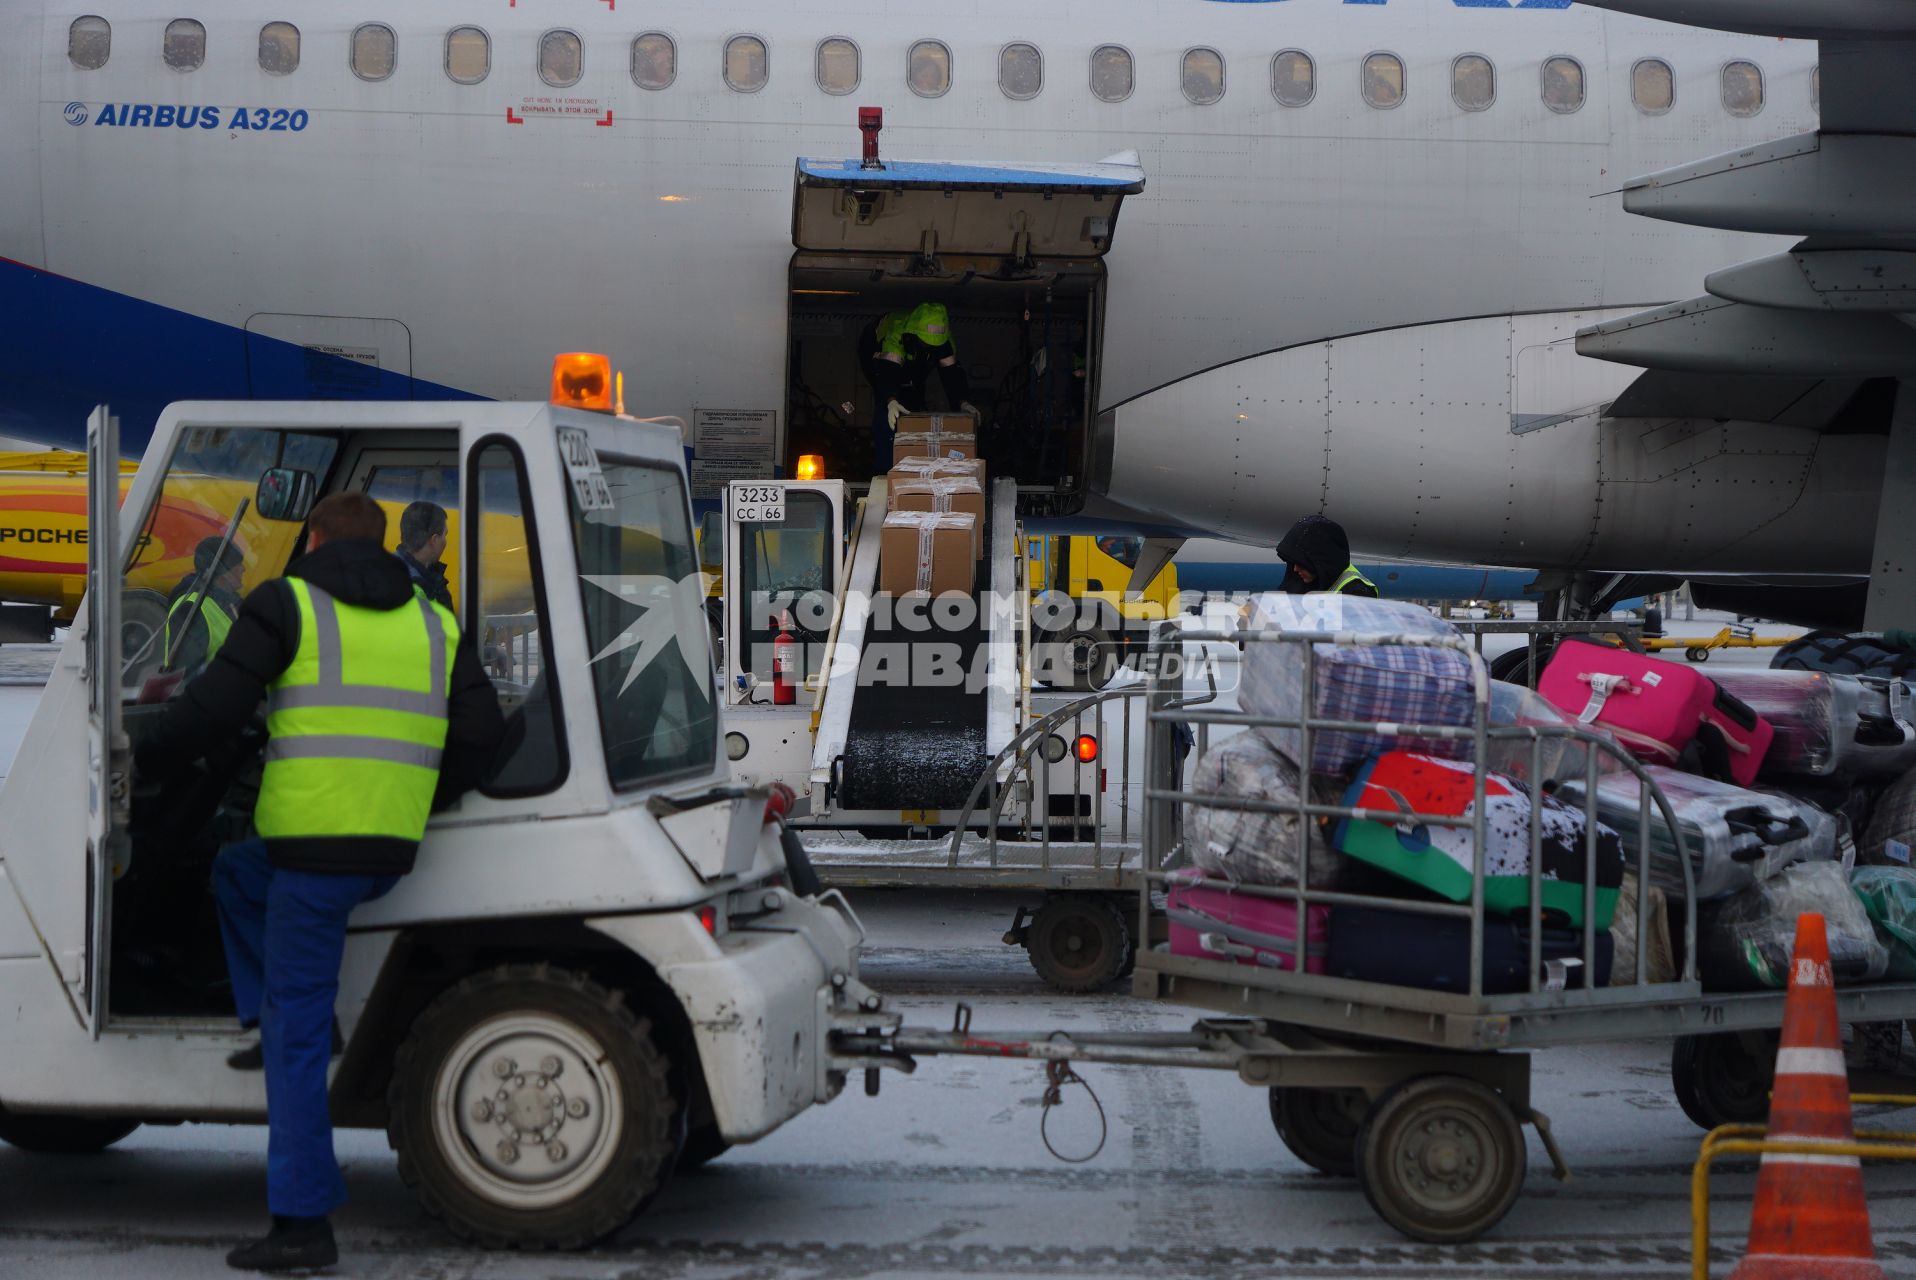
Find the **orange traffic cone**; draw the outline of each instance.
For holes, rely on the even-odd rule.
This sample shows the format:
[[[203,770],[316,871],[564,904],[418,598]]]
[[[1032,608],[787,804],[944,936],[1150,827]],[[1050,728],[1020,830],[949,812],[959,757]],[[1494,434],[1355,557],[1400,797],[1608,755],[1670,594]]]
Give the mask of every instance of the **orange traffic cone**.
[[[1762,1156],[1747,1255],[1731,1274],[1731,1280],[1882,1280],[1884,1273],[1874,1257],[1859,1160],[1849,1155],[1767,1153]],[[1768,1138],[1813,1143],[1840,1143],[1854,1141],[1847,1074],[1834,995],[1824,918],[1818,914],[1799,915],[1776,1069]]]

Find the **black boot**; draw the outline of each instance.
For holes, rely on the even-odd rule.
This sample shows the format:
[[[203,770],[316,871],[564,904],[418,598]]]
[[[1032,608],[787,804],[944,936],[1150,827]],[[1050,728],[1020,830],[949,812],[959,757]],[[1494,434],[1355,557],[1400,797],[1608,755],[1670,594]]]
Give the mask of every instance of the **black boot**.
[[[263,1046],[256,1041],[252,1046],[231,1053],[226,1061],[229,1068],[240,1071],[258,1071],[263,1069]],[[345,1046],[338,1022],[335,1017],[332,1026],[331,1056],[338,1057],[342,1054]]]
[[[227,1264],[234,1269],[273,1273],[308,1272],[330,1267],[338,1261],[338,1250],[328,1218],[293,1218],[274,1215],[272,1230],[263,1238],[237,1247],[227,1254]]]

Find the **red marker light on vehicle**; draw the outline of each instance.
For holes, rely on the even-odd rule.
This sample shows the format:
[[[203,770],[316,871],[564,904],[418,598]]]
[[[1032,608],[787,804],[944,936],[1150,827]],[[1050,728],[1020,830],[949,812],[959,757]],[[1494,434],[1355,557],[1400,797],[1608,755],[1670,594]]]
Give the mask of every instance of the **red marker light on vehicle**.
[[[781,820],[788,816],[796,800],[795,792],[790,786],[782,782],[773,782],[770,788],[765,810],[764,822],[768,824],[776,820]]]
[[[1083,763],[1090,763],[1098,759],[1099,747],[1097,739],[1093,736],[1088,734],[1082,734],[1076,740],[1074,749],[1077,760]]]
[[[717,911],[715,906],[709,904],[699,908],[697,914],[699,922],[708,934],[715,936],[717,931]]]

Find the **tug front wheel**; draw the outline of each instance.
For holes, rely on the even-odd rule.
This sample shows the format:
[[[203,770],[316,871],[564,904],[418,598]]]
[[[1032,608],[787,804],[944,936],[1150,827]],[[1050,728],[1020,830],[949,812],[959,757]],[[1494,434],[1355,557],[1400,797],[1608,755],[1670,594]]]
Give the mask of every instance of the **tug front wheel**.
[[[648,1022],[586,975],[543,964],[514,963],[470,976],[435,1000],[417,1019],[399,1051],[389,1092],[389,1143],[398,1154],[401,1178],[414,1189],[426,1211],[463,1240],[488,1248],[575,1249],[592,1244],[625,1226],[665,1186],[685,1142],[685,1112],[671,1085],[671,1063]]]

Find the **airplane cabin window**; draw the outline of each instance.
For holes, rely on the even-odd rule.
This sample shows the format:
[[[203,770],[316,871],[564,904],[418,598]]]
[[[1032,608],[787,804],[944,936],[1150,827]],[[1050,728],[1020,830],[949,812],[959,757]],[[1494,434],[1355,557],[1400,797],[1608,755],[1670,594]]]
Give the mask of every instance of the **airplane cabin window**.
[[[1452,66],[1452,89],[1453,99],[1459,107],[1467,111],[1483,111],[1494,103],[1496,91],[1495,67],[1487,57],[1475,54],[1464,54],[1454,60]]]
[[[676,46],[671,37],[661,32],[646,32],[633,40],[631,55],[631,76],[639,87],[650,90],[661,90],[669,87],[676,79]]]
[[[1672,108],[1674,100],[1674,77],[1671,65],[1661,59],[1647,58],[1634,63],[1631,73],[1631,85],[1632,101],[1639,111],[1653,115],[1663,114]]]
[[[1764,104],[1764,89],[1762,72],[1756,64],[1746,61],[1732,61],[1724,66],[1721,73],[1721,98],[1725,110],[1736,117],[1750,117],[1760,112]]]
[[[815,70],[817,85],[825,92],[836,96],[851,93],[857,89],[861,80],[861,62],[859,46],[849,38],[833,37],[820,41],[815,53]]]
[[[183,72],[195,71],[204,63],[206,35],[203,23],[190,19],[174,19],[166,26],[163,39],[163,60],[168,67]]]
[[[912,92],[922,97],[939,97],[949,90],[952,78],[952,56],[949,48],[940,41],[925,40],[912,44],[908,54],[908,85]]]
[[[68,59],[77,67],[88,70],[99,69],[105,65],[110,55],[111,33],[110,24],[102,17],[87,15],[75,19],[69,27]]]
[[[396,35],[390,27],[375,22],[358,26],[352,33],[350,45],[350,65],[356,76],[369,81],[383,81],[391,76],[396,66]]]
[[[300,34],[297,27],[287,22],[276,21],[267,23],[260,28],[258,57],[260,68],[269,74],[280,75],[290,74],[297,69],[300,59]]]
[[[490,72],[490,38],[482,29],[472,26],[460,26],[450,30],[446,36],[445,65],[448,77],[457,83],[471,85],[483,81]]]
[[[1127,49],[1114,45],[1103,45],[1092,51],[1090,68],[1092,93],[1100,100],[1109,103],[1122,102],[1130,96],[1135,87],[1135,71],[1133,57]]]
[[[764,87],[768,79],[768,51],[764,41],[752,35],[738,35],[728,40],[725,45],[723,74],[727,86],[738,92],[756,92]]]
[[[999,81],[1001,89],[1007,97],[1017,100],[1026,100],[1036,96],[1043,88],[1043,61],[1041,51],[1034,45],[1027,43],[1013,43],[1004,46],[1000,54]]]
[[[1280,105],[1288,107],[1301,107],[1310,103],[1315,95],[1315,66],[1310,56],[1301,50],[1282,50],[1274,57],[1272,71],[1272,87],[1274,96]]]
[[[1582,64],[1568,56],[1553,56],[1544,61],[1541,71],[1541,89],[1543,101],[1550,111],[1561,114],[1573,113],[1581,108],[1585,101],[1585,76]]]
[[[1181,68],[1181,89],[1187,100],[1197,105],[1212,105],[1222,98],[1225,88],[1225,65],[1222,55],[1214,49],[1199,47],[1187,50],[1183,56]]]
[[[1361,87],[1364,101],[1374,109],[1391,109],[1401,104],[1405,95],[1405,69],[1402,60],[1394,54],[1378,52],[1368,55],[1363,61],[1361,71]]]
[[[540,39],[537,70],[541,80],[550,87],[565,88],[576,84],[582,76],[582,41],[576,33],[561,28],[544,32]]]

